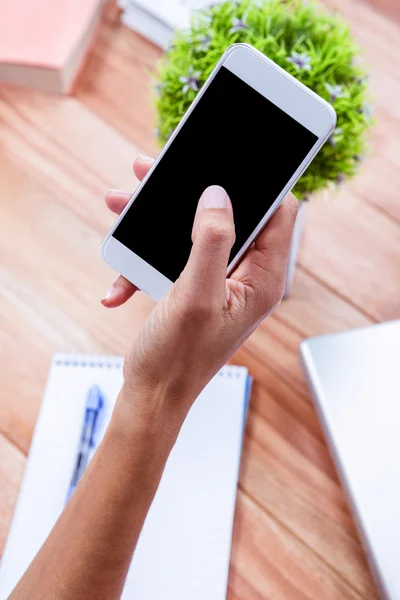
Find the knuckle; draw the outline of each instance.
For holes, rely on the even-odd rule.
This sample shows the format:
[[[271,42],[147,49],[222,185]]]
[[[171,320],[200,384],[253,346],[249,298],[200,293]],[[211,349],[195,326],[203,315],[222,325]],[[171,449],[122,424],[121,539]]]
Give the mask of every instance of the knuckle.
[[[191,297],[186,299],[187,300],[181,303],[180,309],[182,320],[185,328],[187,324],[194,325],[203,324],[208,322],[214,317],[214,309],[212,303],[207,299],[195,298]]]
[[[182,321],[185,331],[189,332],[192,329],[204,328],[205,325],[209,323],[213,320],[214,314],[212,307],[205,304],[198,303],[194,303],[185,309],[183,313],[183,317]]]
[[[208,222],[203,225],[202,230],[202,235],[204,242],[208,245],[213,247],[226,246],[232,246],[234,242],[235,236],[233,229],[228,224],[215,222]]]

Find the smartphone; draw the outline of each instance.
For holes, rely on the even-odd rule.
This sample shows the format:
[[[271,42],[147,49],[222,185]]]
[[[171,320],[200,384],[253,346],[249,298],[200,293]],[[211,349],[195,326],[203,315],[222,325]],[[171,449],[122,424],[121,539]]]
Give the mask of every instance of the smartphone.
[[[227,49],[120,216],[107,235],[102,246],[103,258],[114,268],[139,288],[158,301],[164,296],[185,267],[191,248],[191,233],[197,205],[202,192],[210,185],[217,184],[226,190],[232,202],[236,233],[236,240],[231,252],[227,274],[233,270],[274,212],[333,131],[337,117],[332,106],[250,45],[234,44]]]

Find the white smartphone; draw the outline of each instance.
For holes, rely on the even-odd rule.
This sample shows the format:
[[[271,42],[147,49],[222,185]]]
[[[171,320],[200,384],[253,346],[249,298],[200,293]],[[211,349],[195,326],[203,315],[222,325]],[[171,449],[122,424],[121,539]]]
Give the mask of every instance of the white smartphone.
[[[217,184],[225,188],[232,202],[236,232],[236,241],[232,249],[228,267],[230,273],[332,132],[336,123],[336,115],[332,106],[248,44],[234,44],[227,49],[120,216],[107,235],[102,246],[103,257],[109,264],[139,288],[158,301],[162,298],[182,272],[191,251],[191,234],[196,208],[202,192],[210,185]]]

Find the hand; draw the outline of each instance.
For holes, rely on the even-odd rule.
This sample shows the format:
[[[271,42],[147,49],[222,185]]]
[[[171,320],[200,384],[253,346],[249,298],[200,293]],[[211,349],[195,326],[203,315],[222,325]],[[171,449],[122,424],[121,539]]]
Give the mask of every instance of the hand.
[[[298,205],[293,195],[288,195],[233,273],[227,279],[226,274],[229,255],[235,238],[233,213],[230,201],[225,191],[220,186],[211,186],[205,190],[199,202],[192,233],[193,246],[187,265],[169,292],[152,310],[126,358],[124,372],[125,381],[119,403],[126,419],[133,409],[153,422],[170,418],[179,424],[203,388],[258,325],[281,301],[284,290],[287,261]],[[123,304],[137,289],[120,275],[102,302],[105,306],[112,307]],[[107,206],[116,213],[120,214],[131,194],[109,192],[106,197]],[[144,177],[151,165],[151,159],[137,159],[134,164],[134,172],[139,179]]]

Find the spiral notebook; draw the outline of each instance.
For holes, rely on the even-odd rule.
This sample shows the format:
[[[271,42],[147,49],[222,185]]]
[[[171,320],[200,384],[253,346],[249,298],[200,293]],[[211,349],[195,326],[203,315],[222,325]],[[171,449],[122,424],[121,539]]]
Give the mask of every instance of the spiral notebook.
[[[226,596],[232,530],[243,433],[250,387],[248,373],[244,367],[226,366],[211,381],[191,409],[169,458],[157,493],[149,512],[133,558],[122,597],[123,599],[152,600],[159,598],[166,600],[223,600]],[[5,600],[30,563],[49,533],[65,505],[77,455],[88,390],[96,384],[104,396],[104,408],[97,442],[101,439],[109,421],[114,404],[122,383],[122,358],[114,357],[55,354],[53,360],[27,463],[23,483],[0,567],[0,600]]]

